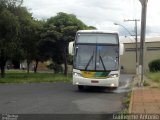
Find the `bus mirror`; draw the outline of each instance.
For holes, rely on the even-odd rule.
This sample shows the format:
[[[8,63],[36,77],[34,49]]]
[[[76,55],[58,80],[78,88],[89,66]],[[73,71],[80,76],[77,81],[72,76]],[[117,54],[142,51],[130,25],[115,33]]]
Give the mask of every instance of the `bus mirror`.
[[[124,44],[122,43],[120,43],[120,55],[123,55],[124,51]]]
[[[69,49],[69,54],[72,55],[74,55],[74,49],[73,45],[74,47],[74,42],[70,42],[69,44],[68,51]]]

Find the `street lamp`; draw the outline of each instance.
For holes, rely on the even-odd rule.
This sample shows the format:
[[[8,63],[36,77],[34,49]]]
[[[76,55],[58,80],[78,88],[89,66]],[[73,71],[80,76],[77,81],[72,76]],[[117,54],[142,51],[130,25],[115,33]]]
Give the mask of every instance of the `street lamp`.
[[[136,19],[135,30],[135,36],[134,34],[135,38],[134,37],[136,44],[136,75],[138,75],[138,48],[137,35],[137,21]],[[118,25],[124,28],[130,35],[131,36],[133,36],[129,31],[127,28],[120,24],[116,23],[114,23],[114,25]]]
[[[114,25],[118,25],[124,28],[130,35],[131,36],[133,36],[127,28],[120,24],[116,23],[114,23]]]

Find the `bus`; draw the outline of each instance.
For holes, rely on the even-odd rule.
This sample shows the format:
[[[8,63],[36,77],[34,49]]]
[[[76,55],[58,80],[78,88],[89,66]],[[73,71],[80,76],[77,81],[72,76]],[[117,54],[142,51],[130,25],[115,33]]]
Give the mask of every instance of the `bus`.
[[[100,30],[78,30],[76,34],[75,41],[69,43],[69,54],[73,55],[73,85],[77,85],[79,90],[81,90],[86,86],[94,86],[109,87],[116,88],[119,86],[120,68],[120,57],[123,53],[123,44],[120,44],[119,37],[117,32]]]

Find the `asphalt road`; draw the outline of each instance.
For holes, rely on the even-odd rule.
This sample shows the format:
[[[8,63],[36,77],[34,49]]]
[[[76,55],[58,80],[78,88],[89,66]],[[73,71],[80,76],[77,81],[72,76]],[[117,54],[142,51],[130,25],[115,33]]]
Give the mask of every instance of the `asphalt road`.
[[[121,75],[120,82],[120,87],[116,90],[113,91],[109,89],[103,89],[95,88],[87,89],[83,91],[78,91],[76,86],[74,86],[70,83],[42,83],[36,84],[38,83],[28,84],[0,84],[0,113],[24,114],[78,114],[97,114],[116,113],[122,110],[123,107],[122,102],[124,98],[124,97],[129,90],[128,85],[129,83],[132,79],[132,75]]]

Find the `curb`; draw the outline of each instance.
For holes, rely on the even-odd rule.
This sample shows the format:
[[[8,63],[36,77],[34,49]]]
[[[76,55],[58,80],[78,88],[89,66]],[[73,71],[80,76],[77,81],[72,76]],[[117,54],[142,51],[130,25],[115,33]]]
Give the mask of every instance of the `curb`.
[[[133,87],[131,91],[131,95],[129,107],[129,111],[128,109],[129,114],[132,113],[133,103],[133,93],[134,89],[135,85],[134,87],[136,80],[137,76],[134,76],[133,79]]]
[[[130,101],[129,108],[129,113],[133,112],[132,111],[133,103],[132,105],[133,97],[133,89],[132,89]]]

